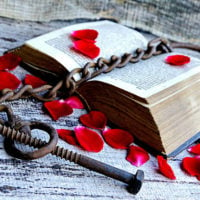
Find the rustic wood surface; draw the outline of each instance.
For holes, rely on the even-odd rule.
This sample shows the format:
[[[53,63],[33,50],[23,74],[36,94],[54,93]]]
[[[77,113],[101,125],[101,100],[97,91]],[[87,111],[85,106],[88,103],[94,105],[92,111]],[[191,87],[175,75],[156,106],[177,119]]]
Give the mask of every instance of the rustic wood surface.
[[[126,191],[125,184],[99,174],[72,163],[59,159],[54,156],[48,155],[41,159],[30,161],[24,161],[13,158],[5,153],[3,145],[3,137],[0,135],[0,199],[9,200],[16,199],[14,200],[31,199],[37,200],[48,199],[61,200],[65,199],[69,200],[74,199],[82,200],[101,199],[122,199],[126,200],[130,199],[145,200],[163,200],[170,199],[187,200],[185,199],[195,200],[199,199],[200,193],[200,183],[195,177],[191,177],[181,170],[180,164],[183,157],[191,155],[185,151],[169,161],[178,179],[173,181],[164,177],[158,172],[156,159],[152,155],[149,162],[140,167],[145,173],[145,181],[141,190],[135,197]],[[55,21],[47,23],[27,22],[11,20],[4,18],[0,18],[0,56],[5,51],[23,44],[24,41],[33,37],[70,24],[70,22],[64,21]],[[52,121],[50,117],[42,110],[42,104],[43,103],[31,98],[4,103],[11,106],[15,113],[19,115],[24,119],[29,120],[40,120],[48,123],[57,128],[66,128],[73,129],[78,123],[78,116],[86,112],[85,110],[75,110],[73,114],[68,117],[63,117],[57,121]],[[113,149],[105,145],[104,150],[99,154],[85,152],[78,149],[59,140],[60,145],[122,169],[135,173],[137,169],[125,160],[126,151]],[[25,73],[22,69],[18,68],[13,72],[18,76],[23,77]],[[47,137],[36,132],[35,134],[44,139]],[[27,147],[23,146],[21,148],[27,150]]]
[[[199,44],[200,42],[199,34],[200,18],[200,1],[198,0],[146,0],[94,0],[86,0],[82,1],[78,0],[61,0],[57,1],[53,0],[44,0],[40,1],[26,0],[0,0],[0,16],[8,17],[16,19],[36,21],[45,21],[61,19],[90,18],[96,19],[102,17],[104,17],[118,20],[119,22],[132,27],[136,27],[170,39]]]

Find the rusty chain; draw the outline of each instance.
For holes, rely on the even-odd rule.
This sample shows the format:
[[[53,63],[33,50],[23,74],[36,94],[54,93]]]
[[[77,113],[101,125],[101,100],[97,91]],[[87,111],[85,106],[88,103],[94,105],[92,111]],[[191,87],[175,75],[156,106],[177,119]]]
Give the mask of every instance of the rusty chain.
[[[104,58],[100,58],[95,62],[87,62],[83,68],[77,68],[73,70],[67,75],[65,79],[60,81],[54,86],[48,84],[38,88],[34,88],[30,85],[25,85],[21,88],[19,90],[3,89],[0,96],[0,102],[8,100],[14,100],[20,98],[24,98],[32,96],[39,100],[44,101],[50,101],[54,99],[58,96],[58,91],[64,86],[65,90],[64,92],[69,96],[74,93],[78,86],[84,82],[99,75],[103,73],[107,73],[111,71],[115,68],[121,68],[125,66],[129,63],[135,63],[141,60],[149,59],[153,56],[173,51],[168,41],[160,38],[157,38],[149,42],[146,50],[139,48],[132,54],[126,53],[120,57],[113,56],[108,60]],[[76,82],[73,77],[77,74],[82,78]],[[93,72],[89,72],[93,69]]]
[[[64,93],[69,96],[73,94],[76,90],[82,83],[99,75],[103,73],[107,73],[111,71],[115,68],[121,68],[125,66],[129,63],[136,63],[141,60],[145,60],[157,55],[164,53],[172,52],[173,48],[185,48],[193,50],[200,52],[200,45],[195,45],[183,43],[176,43],[178,42],[170,43],[167,39],[158,38],[151,40],[148,44],[146,49],[139,48],[132,54],[126,53],[120,57],[115,56],[111,56],[109,60],[104,58],[100,58],[95,62],[87,62],[83,68],[77,68],[73,70],[66,76],[64,80],[61,80],[54,86],[48,84],[34,89],[31,85],[25,85],[18,90],[4,89],[1,91],[0,98],[0,102],[8,100],[13,100],[21,98],[26,98],[30,96],[34,97],[39,100],[44,101],[50,101],[56,99],[61,88],[65,88]],[[76,82],[73,77],[77,74],[82,78]]]

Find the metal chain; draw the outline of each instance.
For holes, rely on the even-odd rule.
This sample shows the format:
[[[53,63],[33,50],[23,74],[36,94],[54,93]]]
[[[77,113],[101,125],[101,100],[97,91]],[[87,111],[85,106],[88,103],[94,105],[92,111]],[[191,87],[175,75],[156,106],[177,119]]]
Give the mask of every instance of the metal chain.
[[[114,55],[108,60],[104,58],[100,58],[95,62],[87,62],[83,68],[77,68],[73,70],[66,76],[64,80],[61,80],[54,86],[48,84],[34,89],[31,85],[25,85],[18,90],[4,89],[0,92],[0,102],[22,98],[26,98],[31,96],[41,101],[52,101],[58,97],[58,93],[63,87],[64,89],[65,96],[69,96],[73,94],[76,90],[82,83],[99,75],[103,73],[107,73],[111,71],[116,68],[121,68],[125,66],[129,63],[136,63],[141,60],[145,60],[157,55],[164,53],[172,52],[173,48],[185,48],[200,52],[200,45],[195,45],[184,43],[176,43],[178,42],[170,43],[167,39],[157,38],[150,41],[147,46],[146,50],[139,48],[132,54],[128,53],[123,54],[120,58]],[[77,74],[81,76],[80,80],[75,81],[73,77]]]
[[[5,89],[2,90],[0,96],[0,102],[8,100],[13,100],[21,98],[26,98],[32,96],[42,101],[50,101],[58,97],[58,91],[64,86],[65,93],[69,96],[73,94],[76,90],[82,83],[103,73],[107,73],[111,71],[115,68],[121,68],[125,66],[129,63],[134,63],[151,58],[153,56],[158,55],[164,53],[171,52],[172,50],[168,41],[160,38],[153,39],[149,42],[146,50],[139,48],[132,54],[126,53],[120,57],[114,56],[114,55],[108,60],[104,58],[100,58],[95,62],[87,62],[83,68],[77,68],[73,70],[67,75],[65,79],[58,82],[55,86],[49,85],[45,85],[41,87],[33,89],[31,85],[24,85],[21,89],[17,90]],[[82,78],[76,82],[73,77],[77,74]]]

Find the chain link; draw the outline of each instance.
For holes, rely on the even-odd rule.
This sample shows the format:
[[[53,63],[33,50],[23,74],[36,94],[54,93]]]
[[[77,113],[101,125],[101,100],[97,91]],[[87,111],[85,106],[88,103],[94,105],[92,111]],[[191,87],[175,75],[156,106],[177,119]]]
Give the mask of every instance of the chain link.
[[[33,89],[31,85],[24,85],[21,89],[17,90],[5,89],[1,91],[0,98],[0,102],[8,100],[13,100],[21,98],[26,98],[32,96],[39,100],[44,101],[50,101],[56,99],[60,90],[64,88],[65,96],[69,96],[73,94],[76,90],[82,83],[99,75],[103,73],[108,73],[116,68],[121,68],[125,66],[129,63],[136,63],[141,60],[145,60],[157,55],[164,53],[172,52],[173,48],[184,48],[191,49],[196,51],[200,51],[200,46],[196,45],[181,43],[171,43],[171,45],[167,39],[157,38],[150,41],[147,46],[147,49],[143,49],[139,48],[132,54],[128,53],[124,53],[120,58],[114,55],[108,60],[104,58],[100,58],[95,62],[87,62],[83,68],[76,68],[67,75],[64,80],[59,81],[55,86],[49,85],[45,85],[41,87]],[[79,80],[75,81],[73,77],[78,74],[81,78]]]

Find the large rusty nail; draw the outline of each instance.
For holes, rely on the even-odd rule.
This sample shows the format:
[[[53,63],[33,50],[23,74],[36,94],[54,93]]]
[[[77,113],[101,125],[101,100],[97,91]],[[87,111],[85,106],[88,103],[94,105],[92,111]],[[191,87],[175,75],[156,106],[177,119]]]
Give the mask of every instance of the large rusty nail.
[[[78,164],[84,167],[100,173],[112,178],[128,184],[127,187],[128,191],[133,194],[137,194],[141,188],[144,178],[144,172],[141,170],[137,170],[136,174],[135,175],[128,172],[112,166],[107,164],[85,156],[81,155],[79,155],[79,157],[76,162]]]
[[[60,147],[56,146],[54,150],[50,153],[52,154],[80,165],[91,170],[98,172],[107,176],[125,183],[128,184],[127,188],[129,192],[133,194],[137,194],[139,191],[142,185],[144,178],[144,172],[141,170],[137,170],[136,174],[132,174],[128,172],[112,166],[107,164],[88,157]],[[24,144],[27,144],[36,148],[41,148],[47,143],[39,139],[31,137],[30,135],[16,130],[7,126],[0,124],[0,134],[6,137]]]

